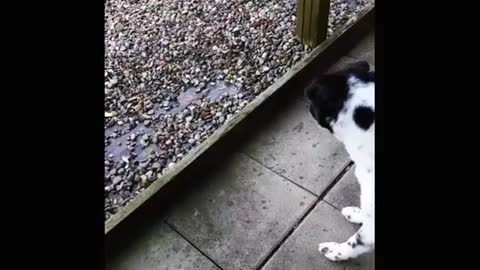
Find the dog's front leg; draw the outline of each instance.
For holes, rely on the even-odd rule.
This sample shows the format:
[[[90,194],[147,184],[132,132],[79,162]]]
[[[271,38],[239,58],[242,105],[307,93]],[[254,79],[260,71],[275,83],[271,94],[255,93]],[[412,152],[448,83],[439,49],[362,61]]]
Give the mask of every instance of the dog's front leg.
[[[356,258],[361,255],[370,251],[374,248],[374,222],[372,218],[370,218],[365,220],[362,227],[352,236],[345,242],[341,243],[329,242],[319,244],[319,251],[329,259],[333,261],[341,261]]]

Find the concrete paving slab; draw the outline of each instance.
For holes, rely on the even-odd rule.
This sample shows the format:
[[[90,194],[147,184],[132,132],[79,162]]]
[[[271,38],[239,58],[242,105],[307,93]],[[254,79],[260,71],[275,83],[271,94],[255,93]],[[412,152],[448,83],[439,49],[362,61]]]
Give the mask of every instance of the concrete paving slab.
[[[241,270],[256,269],[273,248],[305,213],[308,208],[315,202],[315,197],[252,160],[243,154],[238,153],[218,166],[218,170],[209,172],[205,179],[209,180],[199,185],[199,189],[178,200],[167,221],[187,239],[211,258],[224,269],[236,269]]]
[[[374,255],[370,254],[348,262],[332,262],[326,259],[318,250],[318,244],[327,241],[343,241],[347,239],[356,231],[357,227],[346,220],[339,211],[322,201],[314,209],[279,249],[270,259],[262,270],[312,270],[316,269],[327,270],[344,270],[348,269],[363,270],[374,270]]]
[[[127,247],[112,258],[107,258],[106,269],[111,270],[196,270],[216,270],[220,269],[217,267],[179,235],[165,224],[162,224],[148,233],[143,234],[145,237],[138,238]]]
[[[320,127],[309,113],[308,105],[297,100],[287,105],[281,112],[270,117],[267,123],[263,123],[263,128],[254,134],[245,145],[243,151],[262,164],[319,196],[325,189],[345,167],[350,160],[343,145],[332,136],[327,130]]]
[[[355,167],[353,166],[335,186],[329,191],[324,200],[340,210],[345,207],[350,206],[360,206],[360,186],[354,174]]]
[[[371,33],[366,36],[363,40],[359,42],[357,46],[350,51],[347,55],[354,58],[361,60],[366,60],[369,64],[374,65],[375,65],[375,33],[373,30]]]

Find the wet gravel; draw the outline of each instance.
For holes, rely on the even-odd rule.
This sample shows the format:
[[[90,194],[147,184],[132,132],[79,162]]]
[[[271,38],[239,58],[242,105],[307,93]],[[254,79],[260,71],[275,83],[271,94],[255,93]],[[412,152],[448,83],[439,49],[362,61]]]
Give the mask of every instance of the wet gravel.
[[[106,0],[105,49],[105,210],[107,219],[166,172],[171,167],[250,102],[310,51],[294,39],[296,0],[263,1],[258,0]],[[352,18],[371,1],[365,0],[332,0],[329,27],[329,35]]]

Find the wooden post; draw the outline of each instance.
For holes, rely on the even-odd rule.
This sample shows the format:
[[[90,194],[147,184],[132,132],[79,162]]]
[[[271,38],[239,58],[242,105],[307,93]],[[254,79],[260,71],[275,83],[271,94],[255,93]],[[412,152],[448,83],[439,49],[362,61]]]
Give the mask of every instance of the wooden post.
[[[296,36],[297,40],[310,47],[313,48],[317,46],[326,39],[328,28],[328,21],[330,4],[330,0],[297,0],[297,19]]]

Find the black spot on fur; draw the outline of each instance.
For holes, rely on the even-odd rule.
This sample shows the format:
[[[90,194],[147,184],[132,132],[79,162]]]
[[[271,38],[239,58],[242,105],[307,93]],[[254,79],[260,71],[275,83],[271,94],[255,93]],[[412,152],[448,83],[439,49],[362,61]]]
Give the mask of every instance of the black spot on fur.
[[[361,235],[359,234],[357,234],[356,237],[356,241],[358,245],[364,245],[364,244],[361,239]]]
[[[357,126],[364,130],[368,130],[375,120],[375,113],[371,107],[364,106],[360,106],[356,108],[355,109],[353,115],[353,119]]]
[[[347,69],[347,70],[351,71],[364,72],[368,72],[370,69],[370,67],[367,61],[359,61],[354,63],[353,63],[348,66]]]
[[[328,252],[330,250],[326,247],[324,248],[320,251],[324,254]]]

